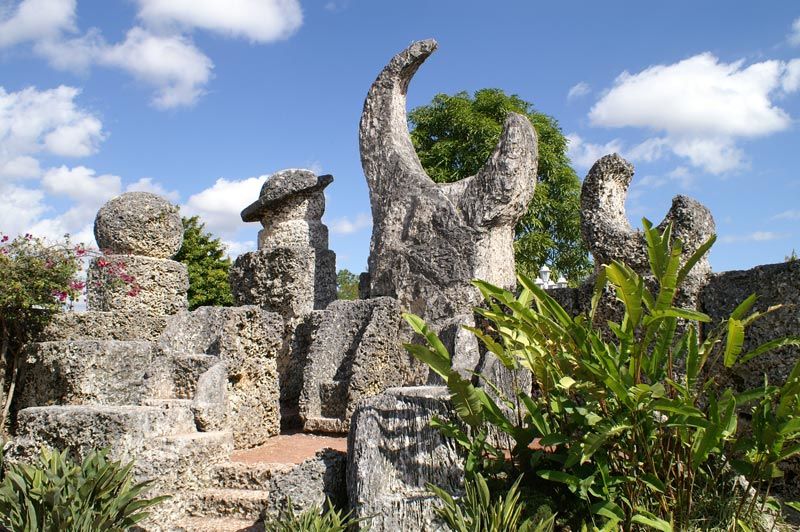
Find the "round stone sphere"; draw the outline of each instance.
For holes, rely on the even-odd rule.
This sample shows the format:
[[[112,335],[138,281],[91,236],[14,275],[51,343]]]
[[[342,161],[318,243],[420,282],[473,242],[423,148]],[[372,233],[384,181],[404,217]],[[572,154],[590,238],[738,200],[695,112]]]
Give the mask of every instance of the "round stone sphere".
[[[101,251],[116,254],[140,255],[157,258],[172,258],[179,250],[182,244],[183,228],[178,208],[160,196],[147,192],[128,192],[110,200],[99,210],[95,219],[94,232],[97,243]]]

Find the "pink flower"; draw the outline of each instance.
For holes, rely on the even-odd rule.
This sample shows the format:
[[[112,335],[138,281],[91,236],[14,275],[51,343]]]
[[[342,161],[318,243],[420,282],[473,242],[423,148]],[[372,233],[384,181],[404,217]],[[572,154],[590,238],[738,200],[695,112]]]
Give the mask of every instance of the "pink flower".
[[[70,284],[70,288],[77,291],[83,290],[85,287],[85,283],[81,281],[72,281]]]
[[[9,240],[9,236],[7,235],[3,235],[1,239],[0,237],[0,242],[7,242]]]
[[[103,258],[99,258],[96,263],[98,267],[103,268],[107,267],[110,263],[104,259]]]

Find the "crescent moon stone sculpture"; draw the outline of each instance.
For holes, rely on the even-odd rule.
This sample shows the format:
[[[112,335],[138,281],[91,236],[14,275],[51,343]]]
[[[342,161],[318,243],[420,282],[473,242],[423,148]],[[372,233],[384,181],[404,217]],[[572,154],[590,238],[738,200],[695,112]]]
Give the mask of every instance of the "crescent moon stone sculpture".
[[[492,155],[476,175],[451,184],[437,184],[426,174],[412,145],[407,124],[406,95],[409,82],[419,67],[438,45],[433,39],[414,43],[393,58],[376,79],[367,95],[361,119],[359,135],[362,164],[369,188],[373,221],[369,268],[369,297],[390,296],[398,298],[403,309],[422,316],[435,326],[456,316],[471,315],[471,308],[480,301],[478,292],[468,282],[478,277],[505,287],[516,286],[513,244],[515,222],[526,212],[535,188],[538,155],[536,132],[527,117],[512,113],[507,117],[501,137]]]
[[[634,230],[628,222],[625,209],[627,191],[634,174],[634,166],[617,154],[610,154],[599,159],[592,167],[583,182],[581,196],[581,220],[582,236],[594,259],[597,267],[615,260],[622,261],[641,274],[649,275],[646,243],[642,231]],[[681,195],[674,197],[669,211],[658,227],[662,231],[669,222],[673,224],[673,237],[678,238],[683,242],[682,262],[689,258],[715,231],[715,223],[710,210],[694,199]],[[711,272],[707,254],[691,269],[678,295],[678,305],[696,307],[700,290],[707,282]]]

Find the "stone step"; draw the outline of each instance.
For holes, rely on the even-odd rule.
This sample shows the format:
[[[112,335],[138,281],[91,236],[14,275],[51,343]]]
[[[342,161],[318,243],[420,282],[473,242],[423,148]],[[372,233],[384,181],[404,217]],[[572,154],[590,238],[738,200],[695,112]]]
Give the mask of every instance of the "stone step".
[[[269,493],[264,490],[257,490],[222,488],[209,488],[194,492],[187,500],[187,514],[194,517],[235,517],[241,519],[248,519],[259,520],[265,512],[269,504]]]
[[[275,477],[291,470],[295,466],[291,464],[267,463],[257,463],[225,462],[215,467],[212,473],[211,482],[213,487],[223,488],[257,490],[269,490],[270,483]]]
[[[170,359],[155,349],[152,342],[142,341],[95,340],[70,340],[33,343],[30,347],[20,371],[19,393],[17,397],[18,408],[53,405],[139,405],[148,397],[170,396],[172,385],[169,378],[171,366]]]
[[[42,445],[61,449],[67,447],[73,448],[78,455],[82,456],[93,449],[112,447],[117,456],[138,454],[150,439],[168,435],[196,433],[194,416],[188,408],[165,408],[153,406],[82,406],[68,405],[24,408],[18,412],[17,439],[37,448]]]
[[[303,430],[306,432],[319,432],[333,434],[347,434],[349,427],[349,421],[341,418],[323,417],[306,417],[303,422]]]
[[[233,437],[230,431],[219,431],[217,432],[197,432],[152,438],[147,441],[145,450],[138,457],[136,470],[138,477],[154,479],[157,486],[163,486],[168,490],[191,490],[208,486],[216,465],[227,461],[233,450]]]
[[[176,523],[170,532],[264,532],[264,523],[248,519],[226,518],[190,517],[182,519]]]

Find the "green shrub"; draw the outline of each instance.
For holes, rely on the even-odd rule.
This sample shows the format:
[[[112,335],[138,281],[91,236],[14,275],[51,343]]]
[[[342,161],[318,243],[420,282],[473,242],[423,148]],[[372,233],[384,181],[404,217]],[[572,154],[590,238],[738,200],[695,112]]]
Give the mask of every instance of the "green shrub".
[[[265,532],[344,532],[348,530],[358,530],[367,531],[368,527],[358,527],[359,523],[363,522],[367,519],[355,519],[351,512],[345,513],[334,508],[330,501],[326,501],[324,511],[319,505],[314,505],[298,514],[294,511],[294,506],[290,499],[286,508],[280,512],[277,518],[270,520],[265,520]]]
[[[149,515],[145,510],[165,500],[166,496],[147,499],[139,497],[149,487],[149,482],[135,484],[131,473],[133,462],[126,465],[107,459],[108,450],[93,452],[78,465],[68,458],[67,451],[61,453],[43,449],[34,465],[22,464],[11,464],[0,486],[0,525],[16,532],[75,532],[124,531]]]
[[[731,368],[782,345],[800,345],[800,338],[776,340],[743,354],[744,331],[761,314],[749,313],[757,297],[748,297],[718,328],[704,335],[697,322],[711,322],[706,314],[673,306],[676,291],[691,268],[713,244],[713,236],[681,267],[682,242],[671,239],[671,227],[660,232],[643,220],[652,278],[647,280],[622,263],[614,262],[600,269],[590,313],[572,318],[555,300],[525,277],[520,277],[523,288],[519,296],[484,282],[475,281],[486,301],[486,308],[475,309],[489,324],[483,329],[470,329],[507,369],[531,373],[533,389],[516,388],[507,398],[481,375],[477,376],[488,385],[480,388],[451,369],[449,353],[433,332],[417,316],[405,316],[414,329],[426,338],[428,346],[408,345],[407,349],[446,381],[461,424],[436,421],[437,426],[468,450],[467,475],[484,472],[490,482],[503,486],[503,479],[525,475],[524,490],[548,499],[573,529],[676,530],[719,528],[750,530],[767,526],[765,515],[780,513],[780,504],[769,495],[782,474],[778,463],[800,453],[800,361],[782,385],[766,382],[759,388],[738,393],[718,382],[719,367]],[[596,308],[607,285],[612,289],[625,311],[621,322],[608,322],[606,332],[594,324]],[[495,448],[486,437],[494,430],[509,436],[511,449]],[[739,416],[749,419],[749,423],[739,423]]]
[[[465,492],[463,497],[455,499],[443,489],[431,485],[427,486],[440,500],[442,504],[436,508],[436,513],[453,532],[552,532],[554,524],[555,515],[538,520],[531,518],[523,519],[524,504],[520,501],[519,485],[522,477],[518,478],[506,492],[492,497],[488,484],[480,473],[476,473],[465,480]]]

